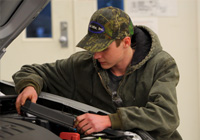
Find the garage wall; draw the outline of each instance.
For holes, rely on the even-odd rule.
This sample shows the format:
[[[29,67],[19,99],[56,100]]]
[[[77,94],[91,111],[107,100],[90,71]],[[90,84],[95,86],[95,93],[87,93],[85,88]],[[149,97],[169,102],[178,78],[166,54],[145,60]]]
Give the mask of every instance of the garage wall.
[[[200,0],[198,0],[197,3],[197,10],[198,16],[197,14],[198,18],[197,16],[198,22],[198,34],[197,38],[198,42],[198,74],[199,76],[198,75],[199,79],[198,77],[199,82],[198,80],[199,92],[198,91],[199,95],[199,106],[200,104],[200,85],[199,87],[200,83]]]
[[[198,67],[199,69],[198,54],[198,37],[197,26],[198,28],[197,19],[197,0],[178,0],[178,17],[173,19],[173,18],[168,19],[168,18],[163,19],[163,18],[159,20],[159,33],[164,49],[168,51],[176,60],[179,67],[180,75],[180,82],[177,88],[178,98],[178,104],[181,122],[179,130],[184,140],[190,140],[188,139],[198,140],[200,139],[199,130],[200,130],[199,113],[199,75],[198,77],[199,72]]]

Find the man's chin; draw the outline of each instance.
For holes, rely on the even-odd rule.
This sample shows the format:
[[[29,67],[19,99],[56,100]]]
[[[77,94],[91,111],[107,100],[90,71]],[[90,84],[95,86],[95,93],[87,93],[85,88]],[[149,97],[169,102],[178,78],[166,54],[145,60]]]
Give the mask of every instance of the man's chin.
[[[110,66],[105,64],[101,64],[101,67],[104,69],[110,69],[112,67]]]

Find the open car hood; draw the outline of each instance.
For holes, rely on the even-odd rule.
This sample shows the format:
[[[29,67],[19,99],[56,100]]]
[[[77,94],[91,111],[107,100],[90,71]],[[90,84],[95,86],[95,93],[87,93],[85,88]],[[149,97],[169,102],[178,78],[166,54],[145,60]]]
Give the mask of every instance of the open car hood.
[[[31,23],[37,16],[41,11],[48,3],[51,0],[0,0],[0,59],[6,51],[6,49],[11,42]]]

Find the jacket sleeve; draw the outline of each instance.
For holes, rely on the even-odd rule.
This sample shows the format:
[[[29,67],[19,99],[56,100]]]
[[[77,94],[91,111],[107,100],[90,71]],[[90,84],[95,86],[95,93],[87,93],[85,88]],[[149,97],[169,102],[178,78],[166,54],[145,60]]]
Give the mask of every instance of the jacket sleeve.
[[[74,81],[73,80],[73,67],[70,65],[74,65],[70,57],[69,59],[58,60],[54,63],[46,63],[41,65],[37,64],[29,65],[25,65],[17,72],[13,75],[13,79],[15,83],[15,88],[17,93],[20,93],[25,87],[29,86],[33,86],[36,90],[38,94],[43,90],[44,91],[49,92],[63,96],[62,93],[63,91],[67,92],[69,90],[73,90]],[[71,93],[71,91],[68,92]]]
[[[155,134],[163,135],[164,136],[168,136],[174,133],[179,124],[179,119],[177,106],[176,87],[179,80],[179,74],[177,66],[174,60],[174,59],[171,58],[164,62],[158,62],[155,67],[156,67],[155,70],[153,78],[152,76],[153,81],[152,86],[148,94],[148,100],[145,106],[143,107],[132,106],[128,107],[120,107],[115,114],[111,114],[109,115],[112,123],[112,127],[115,129],[130,130],[136,128],[142,129],[146,131],[152,132]]]

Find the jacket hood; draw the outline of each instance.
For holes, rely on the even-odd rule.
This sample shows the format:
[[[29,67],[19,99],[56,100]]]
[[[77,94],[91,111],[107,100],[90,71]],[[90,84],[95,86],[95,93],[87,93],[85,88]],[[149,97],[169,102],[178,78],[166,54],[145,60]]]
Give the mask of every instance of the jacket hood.
[[[150,59],[155,56],[158,52],[162,51],[162,47],[160,43],[159,39],[156,33],[154,32],[149,28],[145,26],[135,26],[133,38],[132,36],[132,42],[134,43],[135,47],[135,52],[133,57],[132,62],[130,69],[128,69],[128,71],[132,71],[138,69],[142,66]]]
[[[145,26],[135,26],[134,29],[134,34],[132,37],[132,48],[135,49],[135,52],[130,66],[128,67],[127,72],[132,72],[138,69],[142,66],[150,59],[155,56],[155,55],[161,51],[162,51],[162,47],[160,43],[159,39],[156,33],[154,32],[149,28]],[[98,63],[94,58],[94,65],[98,71],[101,69],[99,64]]]

